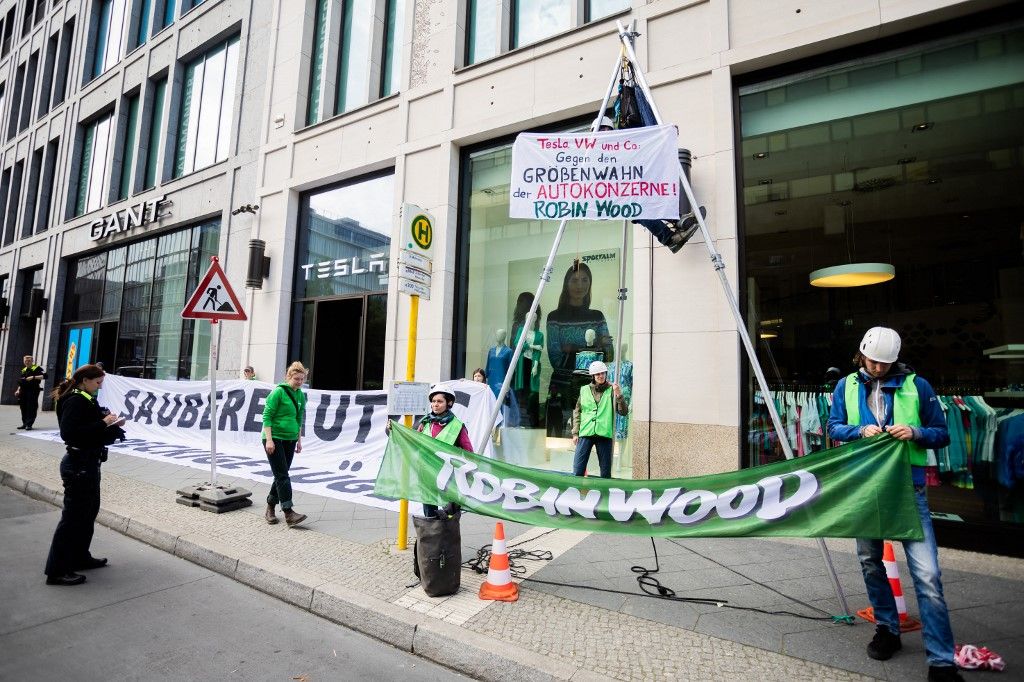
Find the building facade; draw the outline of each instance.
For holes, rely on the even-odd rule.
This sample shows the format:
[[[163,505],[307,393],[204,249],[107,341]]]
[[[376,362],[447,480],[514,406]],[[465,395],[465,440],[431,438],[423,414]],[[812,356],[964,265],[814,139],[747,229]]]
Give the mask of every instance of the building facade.
[[[1020,191],[1024,133],[1024,16],[1016,4],[973,0],[819,2],[559,0],[378,0],[207,0],[193,9],[122,0],[26,6],[0,2],[4,48],[0,71],[5,216],[0,271],[10,308],[3,339],[5,388],[27,346],[61,374],[73,339],[113,362],[116,371],[157,378],[201,378],[208,373],[209,330],[175,317],[207,254],[220,254],[232,283],[244,280],[250,238],[265,242],[270,274],[244,296],[249,322],[220,325],[219,376],[234,376],[246,363],[270,381],[294,358],[307,363],[314,388],[371,390],[405,374],[410,298],[398,290],[398,255],[411,242],[400,207],[411,202],[434,215],[431,293],[419,306],[417,379],[433,381],[489,370],[491,382],[508,368],[506,348],[527,333],[531,355],[517,369],[498,444],[500,457],[565,470],[572,450],[567,426],[582,379],[576,369],[592,357],[613,361],[630,387],[631,415],[617,424],[615,476],[664,477],[709,473],[772,461],[781,456],[707,250],[698,237],[674,255],[638,227],[620,223],[569,223],[533,330],[522,323],[558,224],[508,218],[511,142],[519,131],[578,131],[593,122],[619,53],[615,23],[637,21],[637,53],[664,119],[679,126],[679,146],[691,151],[693,185],[789,433],[801,454],[829,446],[823,431],[830,387],[853,368],[850,360],[865,329],[882,323],[902,332],[905,358],[938,389],[955,441],[935,456],[931,495],[942,541],[1000,552],[1020,545],[1024,506],[1007,423],[1024,404],[1024,203]],[[868,262],[896,276],[869,286],[823,286],[812,273],[832,267],[857,274]],[[74,77],[42,94],[50,62]],[[31,290],[42,288],[51,303],[35,318]],[[35,91],[30,114],[14,103],[27,88]],[[619,314],[620,271],[629,294]],[[141,15],[152,28],[139,46]],[[116,33],[120,25],[122,48],[101,37]],[[256,213],[230,213],[252,202]]]

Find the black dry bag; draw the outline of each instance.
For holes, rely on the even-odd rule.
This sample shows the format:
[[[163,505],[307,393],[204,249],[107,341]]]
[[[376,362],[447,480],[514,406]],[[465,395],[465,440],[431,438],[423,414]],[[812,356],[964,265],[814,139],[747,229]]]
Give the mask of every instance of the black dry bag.
[[[461,549],[460,513],[456,513],[449,518],[432,517],[428,518],[414,517],[413,520],[417,538],[414,548],[414,572],[420,579],[425,593],[432,597],[451,595],[457,592],[460,586],[462,558]]]

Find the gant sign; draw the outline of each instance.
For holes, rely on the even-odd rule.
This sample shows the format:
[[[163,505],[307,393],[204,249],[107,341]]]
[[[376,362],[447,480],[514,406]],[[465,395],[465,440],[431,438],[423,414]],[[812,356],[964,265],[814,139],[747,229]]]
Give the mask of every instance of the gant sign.
[[[92,223],[90,227],[91,237],[94,241],[100,241],[111,235],[122,232],[126,232],[152,224],[170,216],[170,213],[162,210],[173,204],[165,195],[118,210]]]

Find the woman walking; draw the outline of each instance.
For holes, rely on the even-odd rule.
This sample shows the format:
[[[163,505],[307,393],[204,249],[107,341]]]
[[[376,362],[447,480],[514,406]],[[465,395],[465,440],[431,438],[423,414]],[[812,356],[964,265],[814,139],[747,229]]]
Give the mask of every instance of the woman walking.
[[[277,385],[267,398],[263,415],[263,443],[274,477],[267,499],[266,520],[270,525],[278,523],[275,508],[280,501],[286,524],[290,527],[302,523],[308,516],[294,512],[292,501],[292,491],[289,472],[295,453],[302,453],[301,437],[306,403],[306,397],[301,388],[308,372],[300,361],[295,361],[287,369],[284,382]]]
[[[124,420],[102,409],[95,400],[105,376],[104,370],[90,363],[75,371],[71,378],[63,381],[51,394],[55,401],[61,437],[66,444],[67,454],[61,459],[60,472],[64,487],[63,511],[52,541],[45,569],[46,584],[67,586],[83,584],[87,578],[75,571],[99,568],[107,565],[107,559],[93,557],[90,552],[95,520],[100,506],[100,463],[106,459],[106,446],[124,433],[118,427]]]

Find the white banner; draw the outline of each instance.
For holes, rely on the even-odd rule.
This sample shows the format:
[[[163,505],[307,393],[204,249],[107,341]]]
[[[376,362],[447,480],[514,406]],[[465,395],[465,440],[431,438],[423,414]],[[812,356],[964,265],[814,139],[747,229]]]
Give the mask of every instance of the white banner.
[[[512,174],[510,186],[510,218],[561,220],[675,219],[679,217],[679,168],[677,154],[677,129],[670,125],[665,125],[594,133],[541,134],[525,133],[518,135],[513,146]]]
[[[397,503],[374,497],[372,492],[386,444],[387,396],[385,391],[345,392],[308,389],[302,452],[295,455],[290,475],[295,490],[396,510]],[[145,458],[179,464],[209,471],[210,462],[210,384],[205,381],[157,381],[107,375],[98,398],[99,404],[127,418],[124,428],[129,439],[111,446],[111,450]],[[223,475],[271,483],[273,476],[261,443],[262,417],[265,400],[275,385],[256,381],[218,380],[218,472]],[[475,449],[486,456],[493,456],[493,446],[487,432],[488,420],[496,400],[488,385],[465,380],[447,382],[456,392],[455,414],[465,422]],[[59,432],[32,431],[25,436],[60,442]]]

